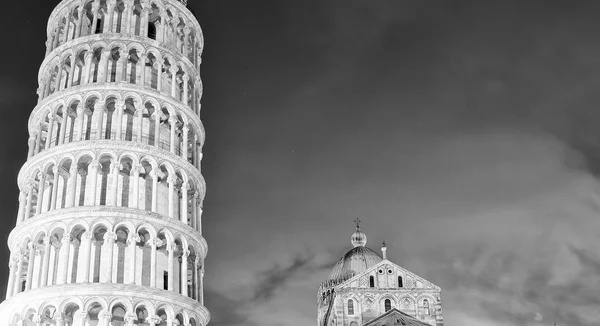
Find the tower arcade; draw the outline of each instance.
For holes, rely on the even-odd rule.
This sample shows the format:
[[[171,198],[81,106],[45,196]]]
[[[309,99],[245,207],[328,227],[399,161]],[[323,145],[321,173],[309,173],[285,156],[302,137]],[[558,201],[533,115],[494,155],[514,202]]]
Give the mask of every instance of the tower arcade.
[[[31,113],[28,126],[30,138],[27,160],[18,174],[19,204],[16,225],[9,236],[10,270],[6,299],[0,306],[0,325],[44,326],[49,325],[74,326],[172,326],[176,325],[203,326],[209,322],[210,316],[203,299],[204,262],[208,246],[202,235],[202,206],[205,193],[205,183],[200,171],[204,131],[200,116],[202,85],[199,75],[203,42],[201,27],[183,0],[63,0],[54,9],[48,21],[46,54],[39,71],[38,103]]]

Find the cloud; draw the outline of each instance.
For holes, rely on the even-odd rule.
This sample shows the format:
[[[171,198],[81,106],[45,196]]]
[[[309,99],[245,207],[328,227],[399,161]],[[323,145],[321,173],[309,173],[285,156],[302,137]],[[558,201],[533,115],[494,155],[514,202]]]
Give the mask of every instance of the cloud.
[[[324,268],[330,268],[329,264],[325,265],[321,265],[316,263],[314,254],[297,254],[293,259],[291,263],[283,267],[278,264],[275,264],[270,268],[259,273],[257,276],[258,281],[255,285],[254,290],[254,294],[251,300],[253,303],[258,303],[272,299],[278,292],[284,290],[291,280],[302,273],[311,273]]]
[[[285,293],[293,283],[299,279],[303,279],[302,275],[311,275],[326,268],[330,268],[329,264],[323,264],[317,255],[309,253],[296,253],[290,261],[280,262],[272,262],[272,266],[251,274],[236,286],[235,294],[231,296],[222,292],[221,290],[208,288],[206,291],[207,305],[213,317],[211,324],[222,326],[247,325],[283,325],[281,324],[268,324],[269,320],[257,312],[272,304],[277,297]],[[316,293],[317,286],[315,285],[314,291]]]

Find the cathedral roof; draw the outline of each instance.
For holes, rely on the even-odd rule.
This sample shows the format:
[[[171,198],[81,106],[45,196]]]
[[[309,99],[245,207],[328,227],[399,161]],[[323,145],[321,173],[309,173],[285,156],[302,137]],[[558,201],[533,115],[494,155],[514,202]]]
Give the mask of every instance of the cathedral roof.
[[[328,280],[337,280],[346,279],[362,273],[383,260],[381,256],[374,251],[366,247],[367,239],[366,235],[360,231],[358,224],[356,231],[351,237],[351,242],[354,248],[344,254],[342,258],[337,262],[329,276]]]
[[[400,326],[404,325],[409,326],[431,326],[424,322],[420,321],[415,318],[396,309],[391,309],[391,310],[377,318],[365,324],[365,326]]]

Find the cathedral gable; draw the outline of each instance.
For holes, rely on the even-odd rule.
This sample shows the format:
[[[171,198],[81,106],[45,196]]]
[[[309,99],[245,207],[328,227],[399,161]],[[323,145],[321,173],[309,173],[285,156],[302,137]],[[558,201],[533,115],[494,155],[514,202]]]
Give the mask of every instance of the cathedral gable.
[[[339,288],[373,288],[384,289],[388,288],[423,289],[430,289],[436,292],[441,290],[438,286],[423,278],[388,260],[384,260],[370,268],[340,284]]]

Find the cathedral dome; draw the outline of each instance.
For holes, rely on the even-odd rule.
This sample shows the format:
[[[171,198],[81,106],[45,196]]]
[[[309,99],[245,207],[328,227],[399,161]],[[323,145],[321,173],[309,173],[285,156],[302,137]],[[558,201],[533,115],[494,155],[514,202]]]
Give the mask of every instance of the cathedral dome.
[[[357,246],[349,251],[337,262],[329,276],[328,280],[337,280],[355,276],[365,271],[383,260],[381,256],[374,251],[364,246]]]
[[[366,235],[360,231],[358,224],[356,231],[351,237],[351,242],[354,248],[349,251],[337,262],[329,276],[328,280],[335,280],[346,279],[362,273],[383,260],[381,256],[374,251],[366,247],[367,239]]]

